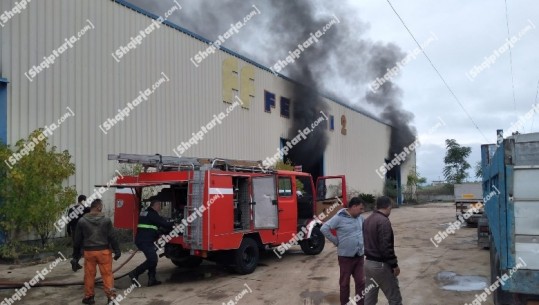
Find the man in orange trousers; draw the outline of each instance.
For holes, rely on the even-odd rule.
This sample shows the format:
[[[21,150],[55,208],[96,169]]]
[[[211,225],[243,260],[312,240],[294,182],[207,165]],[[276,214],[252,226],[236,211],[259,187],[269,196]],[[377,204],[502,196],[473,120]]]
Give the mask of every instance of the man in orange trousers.
[[[79,221],[76,229],[73,253],[73,258],[79,259],[81,247],[84,251],[84,277],[85,295],[82,301],[85,304],[95,304],[94,296],[95,296],[94,288],[95,284],[96,266],[98,266],[103,280],[103,285],[108,303],[115,298],[114,287],[114,280],[112,272],[112,252],[114,252],[114,260],[116,260],[122,255],[117,242],[111,220],[102,213],[103,205],[101,199],[96,199],[91,203],[90,212],[84,215]]]

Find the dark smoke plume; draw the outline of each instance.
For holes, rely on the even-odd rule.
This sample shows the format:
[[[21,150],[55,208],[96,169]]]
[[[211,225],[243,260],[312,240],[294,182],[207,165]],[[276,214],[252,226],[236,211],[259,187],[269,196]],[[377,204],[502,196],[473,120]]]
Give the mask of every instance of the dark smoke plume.
[[[376,43],[361,37],[369,26],[358,20],[357,13],[341,3],[299,0],[250,1],[232,0],[219,1],[199,0],[181,0],[183,8],[179,14],[171,17],[171,21],[213,41],[252,9],[253,4],[260,8],[261,14],[256,16],[237,34],[225,42],[225,46],[269,67],[279,60],[282,60],[314,33],[336,17],[341,21],[334,25],[313,45],[301,53],[301,57],[280,72],[304,86],[295,86],[291,104],[292,127],[289,132],[290,139],[298,134],[298,129],[303,129],[318,119],[326,107],[318,94],[322,92],[328,92],[333,96],[367,113],[374,112],[378,114],[373,115],[393,126],[389,156],[402,151],[403,147],[414,141],[415,129],[410,126],[414,115],[402,108],[401,91],[391,80],[386,82],[374,93],[367,89],[367,85],[378,77],[382,78],[404,55],[396,45]],[[296,163],[309,167],[320,159],[329,140],[323,127],[318,127],[316,131],[298,145],[290,154],[291,159]],[[173,1],[141,0],[130,0],[135,4],[158,14],[167,10],[173,5]],[[380,156],[381,161],[386,156]]]
[[[312,123],[323,117],[322,112],[326,115],[329,115],[325,105],[320,98],[319,92],[315,90],[315,83],[310,70],[305,66],[302,75],[302,79],[306,81],[306,84],[313,84],[304,86],[294,86],[294,98],[291,103],[292,117],[293,121],[289,133],[291,138],[295,137],[299,130],[303,130],[308,126],[310,129]],[[300,164],[304,166],[304,170],[310,172],[314,171],[313,167],[321,160],[329,139],[325,128],[322,123],[310,133],[307,138],[294,147],[289,153],[289,157],[294,164]],[[329,124],[326,120],[325,124]]]
[[[314,63],[323,62],[330,57],[335,41],[335,35],[331,35],[332,31],[339,27],[337,23],[314,45],[302,52],[299,59],[286,67],[284,71],[289,77],[303,85],[294,86],[293,99],[291,103],[292,126],[289,131],[289,138],[295,137],[299,130],[303,130],[322,117],[321,112],[328,113],[325,104],[320,97],[319,90],[322,86],[323,79],[320,75],[322,66]],[[272,8],[277,13],[278,18],[274,21],[273,34],[280,33],[274,49],[276,54],[282,54],[283,50],[290,51],[297,49],[299,44],[310,38],[313,33],[321,29],[331,18],[314,18],[315,13],[312,6],[304,4],[309,2],[289,1],[277,1]],[[329,139],[325,126],[319,126],[304,140],[290,151],[289,157],[293,163],[303,165],[305,171],[314,172],[311,168],[319,162],[323,155]]]
[[[390,123],[393,127],[391,135],[389,154],[390,160],[394,154],[402,152],[404,147],[415,141],[415,129],[410,124],[414,118],[413,114],[403,109],[401,100],[402,90],[396,86],[393,82],[389,81],[380,86],[375,92],[368,91],[365,97],[366,101],[371,104],[382,110],[380,117],[384,120]],[[370,57],[367,70],[372,79],[378,78],[382,79],[388,71],[396,66],[396,62],[401,60],[404,56],[401,50],[396,46],[392,44],[385,45],[375,44],[371,50]]]

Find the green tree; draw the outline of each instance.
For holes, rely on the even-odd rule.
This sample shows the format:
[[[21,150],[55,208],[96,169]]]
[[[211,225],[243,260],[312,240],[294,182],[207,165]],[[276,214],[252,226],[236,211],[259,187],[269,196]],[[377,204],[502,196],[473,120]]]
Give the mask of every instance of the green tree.
[[[42,129],[37,129],[26,140],[20,139],[12,149],[8,146],[0,146],[0,159],[8,160],[15,151],[23,156],[17,162],[8,162],[12,168],[7,168],[6,163],[2,163],[0,171],[0,197],[2,201],[0,208],[0,227],[12,237],[21,232],[29,233],[34,232],[40,237],[42,247],[46,246],[48,239],[52,237],[56,228],[54,224],[65,210],[76,197],[75,187],[62,186],[64,181],[75,173],[75,165],[70,162],[71,157],[68,151],[58,152],[55,146],[49,148],[50,144]],[[25,155],[20,153],[24,151]]]
[[[405,197],[408,202],[413,201],[417,188],[422,184],[426,183],[426,178],[420,176],[420,175],[417,171],[416,167],[414,166],[409,172],[407,176],[407,180],[406,187]]]
[[[475,166],[475,177],[478,179],[482,180],[483,175],[482,170],[482,168],[481,161],[478,161]]]
[[[136,176],[143,172],[144,172],[144,167],[140,164],[119,164],[117,168],[118,172],[124,176]]]
[[[294,166],[290,160],[289,160],[286,162],[281,159],[275,165],[275,169],[279,170],[283,170],[294,171]],[[302,182],[297,179],[296,180],[296,186],[297,190],[302,191],[304,190],[304,186]]]
[[[407,186],[411,186],[416,187],[426,183],[426,178],[422,177],[417,170],[415,166],[410,170],[410,171],[407,176]]]
[[[286,162],[281,159],[280,160],[279,159],[275,165],[275,169],[280,170],[285,170],[294,171],[294,166],[290,160],[286,161]]]
[[[446,149],[447,149],[444,161],[445,164],[443,172],[446,181],[453,184],[458,183],[462,183],[468,176],[467,170],[471,167],[469,163],[465,159],[470,155],[471,151],[471,147],[462,146],[453,139],[446,139]]]
[[[117,171],[123,176],[137,176],[141,173],[145,172],[144,166],[140,164],[119,164],[117,167]],[[141,197],[142,200],[147,200],[153,196],[157,195],[161,190],[168,187],[161,185],[159,186],[149,186],[142,188],[142,192]]]

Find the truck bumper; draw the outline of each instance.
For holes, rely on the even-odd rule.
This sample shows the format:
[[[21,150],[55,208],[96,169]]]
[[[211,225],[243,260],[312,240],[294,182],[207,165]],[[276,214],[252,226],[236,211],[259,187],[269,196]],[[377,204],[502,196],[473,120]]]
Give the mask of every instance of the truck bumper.
[[[466,223],[470,225],[471,224],[476,225],[479,223],[479,219],[481,218],[483,214],[479,213],[480,214],[474,214],[469,217],[466,219]],[[457,213],[456,217],[457,219],[458,220],[461,216],[462,218],[463,213]]]
[[[481,219],[482,214],[475,214],[471,216],[465,221],[469,224],[478,224],[479,222],[480,217]]]

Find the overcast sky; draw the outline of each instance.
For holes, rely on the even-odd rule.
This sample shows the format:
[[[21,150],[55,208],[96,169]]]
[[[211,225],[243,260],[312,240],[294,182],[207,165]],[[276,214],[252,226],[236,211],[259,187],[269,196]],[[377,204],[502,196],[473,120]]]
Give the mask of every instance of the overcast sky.
[[[395,8],[420,43],[434,33],[438,39],[426,47],[425,51],[488,140],[495,143],[496,129],[509,130],[513,122],[532,109],[535,100],[539,78],[539,29],[533,27],[539,26],[539,3],[535,1],[508,1],[508,15],[510,36],[517,36],[520,31],[526,31],[511,48],[513,65],[515,103],[513,96],[509,50],[496,58],[496,62],[470,81],[465,73],[482,64],[486,57],[493,55],[495,49],[502,47],[508,38],[505,5],[504,1],[391,1]],[[452,96],[423,55],[407,65],[397,83],[404,91],[403,99],[406,109],[416,114],[414,122],[420,135],[427,134],[417,155],[417,164],[420,173],[430,181],[442,179],[443,158],[445,153],[444,141],[449,138],[456,139],[460,144],[472,147],[472,154],[468,161],[473,165],[480,159],[480,145],[486,142],[483,136],[476,128]],[[392,41],[408,52],[417,47],[386,1],[363,1],[352,5],[357,8],[360,18],[370,24],[368,35],[386,41]],[[525,122],[519,132],[524,133],[539,131],[539,118],[532,119]],[[437,117],[441,118],[447,124],[428,134]]]
[[[422,142],[416,157],[419,173],[430,181],[443,179],[442,173],[446,139],[456,139],[459,144],[472,147],[472,153],[468,161],[473,167],[480,158],[480,144],[495,142],[496,128],[508,131],[517,120],[531,110],[536,98],[539,76],[539,4],[536,0],[507,1],[510,37],[507,32],[505,2],[501,0],[455,1],[395,0],[390,1],[421,45],[430,40],[424,50],[466,110],[461,108],[423,54],[407,63],[392,80],[402,89],[402,103],[404,109],[413,113],[415,117],[413,123]],[[204,31],[222,33],[228,29],[228,24],[243,17],[249,11],[246,7],[256,3],[261,7],[261,17],[255,16],[240,33],[225,43],[227,47],[268,66],[280,58],[262,51],[268,35],[274,35],[271,30],[272,15],[263,13],[272,7],[258,1],[242,1],[242,6],[228,14],[223,7],[235,1],[209,1],[177,0],[183,6],[179,15],[171,17],[172,21],[210,39]],[[418,47],[386,1],[350,1],[314,2],[324,16],[335,14],[343,23],[357,28],[357,36],[375,42],[394,43],[406,54]],[[160,11],[172,6],[173,1],[132,0],[130,1],[159,15]],[[534,117],[525,121],[522,128],[516,128],[522,133],[539,131],[539,118]],[[515,36],[511,47],[514,85],[514,100],[509,49],[506,39]],[[471,71],[475,66],[479,67],[488,57],[495,62],[485,69]],[[353,102],[373,112],[377,110],[358,101]],[[445,125],[434,128],[441,120]],[[278,43],[278,39],[271,39],[270,43]],[[472,169],[469,178],[475,178]],[[473,119],[479,130],[474,125],[468,114]],[[350,42],[344,41],[340,48]],[[368,84],[363,80],[363,87]]]

